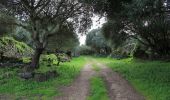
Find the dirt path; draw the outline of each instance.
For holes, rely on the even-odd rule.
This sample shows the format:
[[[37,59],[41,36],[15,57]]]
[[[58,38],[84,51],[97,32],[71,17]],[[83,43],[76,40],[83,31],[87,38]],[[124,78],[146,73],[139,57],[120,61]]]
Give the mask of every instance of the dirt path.
[[[86,98],[89,94],[89,86],[90,88],[89,83],[90,85],[89,79],[93,76],[94,76],[96,72],[94,70],[93,72],[92,66],[91,64],[87,64],[82,70],[80,74],[76,80],[68,87],[66,87],[62,88],[61,93],[62,91],[63,95],[55,98],[55,100],[86,100]]]
[[[119,74],[115,72],[114,72],[108,67],[100,63],[97,63],[97,64],[101,69],[100,73],[102,78],[104,78],[105,83],[106,83],[109,94],[110,99],[113,100],[145,100],[143,96],[141,95],[136,91],[135,90],[133,87],[133,86],[130,85],[128,81],[127,81]]]
[[[67,87],[63,87],[61,90],[61,93],[64,94],[60,96],[55,98],[55,100],[86,100],[87,96],[89,96],[90,84],[89,79],[93,77],[93,76],[100,75],[104,80],[107,86],[108,94],[110,98],[110,100],[145,100],[143,96],[142,96],[136,91],[135,90],[132,85],[128,84],[130,83],[124,79],[121,75],[117,73],[112,71],[109,67],[106,66],[101,63],[98,62],[94,59],[90,59],[89,61],[90,63],[86,65],[85,66],[82,70],[80,74],[77,78],[71,85]],[[94,71],[92,65],[95,64],[101,69],[100,72],[98,72]]]

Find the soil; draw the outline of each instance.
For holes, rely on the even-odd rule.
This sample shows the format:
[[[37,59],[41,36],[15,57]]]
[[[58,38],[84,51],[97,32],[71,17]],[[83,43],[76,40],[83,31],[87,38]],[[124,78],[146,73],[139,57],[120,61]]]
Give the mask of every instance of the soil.
[[[92,69],[92,65],[91,64],[87,64],[82,70],[80,74],[77,78],[70,86],[66,87],[62,87],[61,89],[61,93],[62,93],[64,94],[60,96],[55,98],[55,100],[86,100],[86,98],[89,94],[90,86],[89,82],[91,77],[93,77],[94,76],[96,72]]]
[[[108,92],[110,99],[111,100],[145,100],[143,96],[138,93],[129,82],[122,77],[119,73],[115,72],[114,72],[108,67],[102,64],[98,63],[97,65],[101,68],[101,75],[105,82],[107,87]]]
[[[68,86],[60,87],[60,91],[61,95],[54,98],[54,100],[86,100],[87,98],[90,94],[90,79],[95,76],[99,76],[102,77],[106,85],[106,86],[110,100],[145,100],[144,96],[143,96],[138,92],[135,90],[133,86],[118,73],[111,70],[110,68],[103,64],[93,59],[90,59],[88,64],[86,64],[80,73],[77,77],[73,82],[72,84]],[[8,96],[2,95],[0,95],[0,100],[10,100]],[[96,64],[100,69],[100,71],[98,72],[93,69],[93,65]]]
[[[89,95],[90,86],[88,85],[90,84],[89,79],[94,76],[98,75],[102,77],[103,78],[106,85],[108,91],[108,95],[110,99],[111,100],[145,100],[145,98],[135,90],[131,84],[126,80],[118,73],[117,72],[113,72],[110,68],[101,63],[98,62],[93,59],[89,64],[85,65],[85,66],[82,70],[80,74],[70,86],[62,87],[61,90],[62,95],[58,97],[55,98],[55,100],[86,100]],[[100,72],[95,72],[92,67],[93,64],[97,64],[97,66],[101,69]]]

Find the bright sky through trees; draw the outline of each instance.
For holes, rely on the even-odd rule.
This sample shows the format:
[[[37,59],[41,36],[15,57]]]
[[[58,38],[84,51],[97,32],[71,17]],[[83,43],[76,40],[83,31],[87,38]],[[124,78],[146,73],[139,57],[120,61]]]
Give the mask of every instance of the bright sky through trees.
[[[101,28],[104,23],[106,22],[106,18],[104,17],[100,18],[99,16],[95,16],[92,18],[93,24],[91,27],[92,28],[88,30],[88,32],[94,29]],[[79,37],[80,45],[81,45],[85,44],[86,36],[87,35],[79,35]]]

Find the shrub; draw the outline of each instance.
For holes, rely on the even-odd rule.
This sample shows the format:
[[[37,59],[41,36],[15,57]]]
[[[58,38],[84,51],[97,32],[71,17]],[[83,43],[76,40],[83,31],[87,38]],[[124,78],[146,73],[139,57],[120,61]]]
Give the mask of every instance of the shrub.
[[[33,54],[34,50],[26,44],[22,42],[20,42],[11,37],[3,37],[1,38],[0,39],[0,51],[3,52],[4,56],[11,57],[19,58],[24,57],[29,57]]]

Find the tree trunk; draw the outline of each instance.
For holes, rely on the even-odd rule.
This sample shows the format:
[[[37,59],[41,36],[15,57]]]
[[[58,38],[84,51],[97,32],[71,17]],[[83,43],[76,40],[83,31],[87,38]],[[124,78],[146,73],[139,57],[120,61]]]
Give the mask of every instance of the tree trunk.
[[[0,59],[3,63],[3,57],[4,59],[3,52],[1,52],[0,55],[1,59]]]
[[[32,61],[30,66],[32,69],[36,69],[39,68],[39,62],[40,56],[42,53],[44,49],[42,48],[37,48],[35,51],[34,56],[33,54]]]
[[[58,61],[57,66],[61,65],[60,64],[60,61]]]
[[[58,62],[57,65],[58,67],[61,61],[61,57],[60,59],[59,54],[57,54],[57,58]]]

